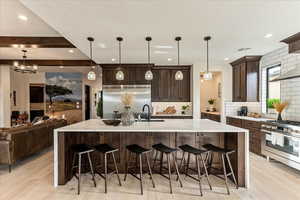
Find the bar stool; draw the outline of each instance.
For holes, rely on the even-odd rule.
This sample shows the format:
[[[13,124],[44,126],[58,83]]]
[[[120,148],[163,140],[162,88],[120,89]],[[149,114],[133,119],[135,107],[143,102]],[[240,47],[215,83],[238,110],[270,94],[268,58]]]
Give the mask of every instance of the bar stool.
[[[232,167],[229,157],[229,155],[235,152],[235,150],[227,149],[218,147],[214,145],[210,144],[207,144],[203,145],[203,147],[212,153],[209,153],[206,160],[208,161],[208,168],[210,173],[210,169],[212,169],[219,170],[213,167],[212,168],[213,157],[213,153],[216,153],[221,154],[222,163],[223,173],[225,181],[227,192],[228,196],[230,193],[228,184],[228,180],[227,178],[228,176],[232,176],[232,177],[237,189],[238,189],[238,185]],[[230,171],[228,174],[227,172],[225,160],[227,163],[230,169]],[[215,174],[213,174],[220,178],[223,178]]]
[[[155,165],[159,151],[160,153],[160,168],[159,173],[157,170],[156,172],[160,174],[162,176],[168,179],[169,181],[170,192],[171,194],[173,193],[172,189],[171,176],[170,155],[172,155],[176,172],[177,176],[177,180],[179,180],[180,186],[183,187],[179,172],[176,159],[174,155],[174,153],[179,149],[171,148],[161,143],[160,143],[152,146],[152,148],[156,150],[156,152],[152,168],[154,172],[155,170]],[[167,158],[167,163],[168,167],[164,167],[163,164],[163,157],[165,153]],[[162,172],[163,168],[164,169],[168,170],[169,177],[165,176]]]
[[[155,185],[149,160],[148,155],[148,154],[153,150],[144,148],[136,144],[132,144],[125,147],[128,151],[130,156],[126,156],[126,165],[125,172],[124,181],[126,181],[127,175],[128,173],[140,181],[141,194],[143,195],[143,172],[142,159],[142,155],[145,155],[147,163],[148,169],[149,170],[148,172],[152,181],[153,188],[155,188]],[[132,154],[135,154],[136,156],[136,161],[135,166],[131,167],[129,166],[129,162],[130,164]],[[140,177],[139,177],[135,174],[137,169],[139,164]],[[135,172],[132,171],[132,168],[135,168]],[[139,163],[138,165],[138,161],[139,159]]]
[[[93,148],[92,148],[85,144],[75,144],[71,146],[71,150],[75,153],[73,153],[72,172],[72,175],[76,177],[78,181],[78,190],[77,192],[79,196],[80,192],[80,182],[81,176],[82,160],[82,156],[87,155],[92,176],[92,179],[94,183],[95,188],[96,187],[95,174],[94,176],[93,166],[91,160],[90,153],[94,151]],[[74,174],[74,169],[77,168],[78,168],[78,176],[76,175],[76,171]],[[76,160],[76,156],[78,156],[78,163],[79,164],[75,165]]]
[[[112,174],[116,173],[119,183],[120,187],[121,185],[121,181],[119,175],[117,166],[114,154],[114,153],[119,150],[116,148],[114,148],[107,144],[100,144],[93,146],[95,150],[96,151],[103,154],[104,156],[104,177],[100,170],[99,171],[97,166],[96,170],[95,170],[97,174],[98,174],[104,179],[105,183],[105,193],[107,193],[107,183],[108,167],[107,165],[108,155],[111,155],[113,159],[115,169],[113,170],[109,169],[112,171],[108,174]]]
[[[200,193],[201,196],[203,196],[202,189],[201,180],[203,176],[205,176],[207,180],[207,181],[211,191],[212,189],[208,175],[207,168],[202,155],[205,154],[207,155],[209,152],[206,150],[202,150],[194,147],[187,144],[179,146],[179,148],[183,151],[183,155],[181,160],[179,169],[181,169],[183,166],[185,170],[185,175],[195,180],[199,183]],[[197,169],[196,170],[192,168],[189,167],[190,163],[190,156],[191,154],[195,156],[196,161],[196,165]],[[190,170],[198,173],[198,178],[193,177],[192,175],[188,174],[188,170]],[[204,170],[204,174],[201,174],[201,170],[199,160],[200,159],[202,166],[202,167]],[[185,155],[187,152],[188,156],[187,162],[186,164]]]

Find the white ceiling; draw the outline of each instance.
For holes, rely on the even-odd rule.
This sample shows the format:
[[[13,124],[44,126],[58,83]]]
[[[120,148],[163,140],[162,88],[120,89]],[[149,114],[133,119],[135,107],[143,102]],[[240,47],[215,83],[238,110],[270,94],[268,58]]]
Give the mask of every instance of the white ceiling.
[[[101,63],[110,63],[112,58],[118,58],[118,48],[115,37],[120,36],[124,37],[123,48],[123,62],[147,62],[146,44],[144,37],[149,35],[153,37],[152,48],[152,62],[159,64],[176,64],[176,44],[174,40],[174,36],[182,36],[181,49],[181,58],[182,64],[189,64],[205,61],[205,44],[202,38],[207,35],[212,35],[210,54],[212,62],[219,64],[230,61],[243,55],[261,55],[283,46],[279,41],[299,31],[300,23],[300,1],[296,0],[190,0],[184,1],[180,0],[88,0],[19,0],[26,6],[58,32],[56,32],[40,20],[38,24],[34,25],[27,30],[21,29],[26,35],[54,35],[59,33],[70,41],[88,56],[88,43],[85,38],[92,35],[95,39],[95,61]],[[5,33],[19,33],[20,22],[16,19],[10,23],[5,23]],[[22,7],[16,9],[6,2],[11,0],[0,0],[14,12],[5,14],[10,16],[9,21],[17,17],[19,11]],[[155,54],[155,45],[172,45],[174,49],[158,49],[162,51],[167,51],[167,54]],[[237,49],[247,47],[253,48],[244,52],[237,52]],[[268,33],[272,33],[273,37],[267,39],[263,37]],[[35,15],[31,13],[27,22],[31,24],[31,16]],[[10,28],[15,21],[18,25]],[[101,43],[105,44],[106,48],[101,48]],[[227,57],[231,60],[223,61]],[[166,60],[172,58],[171,62]]]

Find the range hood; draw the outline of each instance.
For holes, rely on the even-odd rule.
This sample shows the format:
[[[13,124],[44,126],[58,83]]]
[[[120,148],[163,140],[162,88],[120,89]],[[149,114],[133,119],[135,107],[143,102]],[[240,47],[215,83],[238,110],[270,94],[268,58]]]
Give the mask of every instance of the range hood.
[[[300,77],[300,66],[298,67],[297,67],[285,73],[284,73],[277,78],[276,77],[273,81],[272,79],[272,82],[278,81],[291,79],[298,78]]]

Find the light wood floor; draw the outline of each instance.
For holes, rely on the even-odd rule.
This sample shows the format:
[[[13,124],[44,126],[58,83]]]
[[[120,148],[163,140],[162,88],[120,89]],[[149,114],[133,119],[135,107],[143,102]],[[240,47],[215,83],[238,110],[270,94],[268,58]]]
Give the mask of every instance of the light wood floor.
[[[211,181],[213,186],[213,191],[209,190],[205,181],[203,179],[204,185],[204,196],[200,198],[198,184],[189,178],[184,179],[184,188],[180,188],[177,182],[173,181],[173,188],[174,194],[169,194],[169,189],[167,180],[155,175],[156,188],[152,188],[150,180],[145,175],[144,193],[143,197],[139,194],[140,190],[138,181],[129,175],[127,182],[122,182],[123,186],[119,187],[115,176],[111,177],[108,187],[108,194],[104,194],[104,182],[97,176],[97,188],[94,188],[90,179],[90,175],[83,176],[81,193],[78,197],[76,193],[76,180],[72,179],[67,185],[56,188],[52,187],[53,175],[53,152],[49,150],[20,163],[14,167],[12,173],[8,173],[7,168],[0,166],[0,200],[71,200],[76,199],[81,200],[101,200],[99,199],[114,200],[145,199],[152,200],[163,200],[172,199],[176,200],[211,199],[244,199],[267,200],[300,200],[300,172],[276,162],[267,162],[264,158],[251,154],[250,166],[251,178],[250,182],[251,188],[247,190],[242,188],[237,190],[232,187],[230,196],[226,195],[226,191],[222,181],[216,177],[211,177]]]

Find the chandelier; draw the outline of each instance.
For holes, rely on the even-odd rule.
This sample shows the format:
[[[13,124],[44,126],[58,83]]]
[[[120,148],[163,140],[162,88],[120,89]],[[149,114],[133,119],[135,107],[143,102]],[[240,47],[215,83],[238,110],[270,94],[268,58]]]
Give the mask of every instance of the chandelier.
[[[23,54],[22,59],[22,63],[20,66],[19,64],[16,60],[16,62],[14,62],[14,71],[24,73],[36,73],[38,69],[38,66],[36,65],[26,65],[26,63],[27,55],[26,57],[27,50],[22,50]]]

